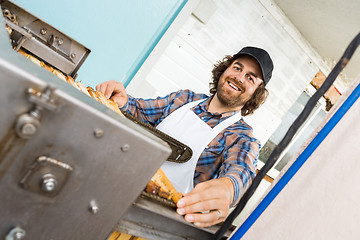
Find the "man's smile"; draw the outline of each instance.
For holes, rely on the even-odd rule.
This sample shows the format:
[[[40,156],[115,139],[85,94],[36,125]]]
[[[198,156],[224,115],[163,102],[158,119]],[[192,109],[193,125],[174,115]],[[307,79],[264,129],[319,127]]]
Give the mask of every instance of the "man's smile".
[[[239,91],[241,90],[236,86],[236,85],[229,81],[228,80],[228,85],[232,87],[234,90]]]
[[[242,86],[233,80],[231,80],[227,79],[226,82],[229,87],[230,88],[235,91],[238,92],[244,92],[244,90]]]

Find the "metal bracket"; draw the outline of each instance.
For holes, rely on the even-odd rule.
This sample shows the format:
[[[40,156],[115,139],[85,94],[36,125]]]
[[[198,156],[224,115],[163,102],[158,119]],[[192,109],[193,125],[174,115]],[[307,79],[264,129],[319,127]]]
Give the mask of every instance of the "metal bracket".
[[[36,105],[36,108],[40,110],[44,109],[44,108],[51,111],[54,111],[56,108],[57,107],[54,102],[54,99],[51,98],[51,96],[54,90],[54,88],[53,88],[48,85],[43,92],[39,92],[31,88],[30,87],[27,91],[28,95],[28,100]]]
[[[58,30],[29,13],[20,7],[9,1],[2,2],[1,9],[7,26],[12,29],[10,37],[13,48],[17,51],[21,48],[25,49],[33,55],[55,68],[74,78],[77,76],[77,72],[90,53],[90,50]]]
[[[69,165],[52,158],[44,156],[39,156],[33,164],[29,167],[20,181],[20,185],[24,188],[43,195],[50,197],[55,196],[60,190],[66,182],[70,173],[73,171],[73,168]]]
[[[51,98],[52,92],[55,90],[48,85],[43,92],[38,92],[30,87],[27,91],[28,99],[30,102],[35,104],[34,108],[27,113],[25,113],[19,116],[16,122],[16,131],[17,135],[24,139],[28,139],[34,136],[40,126],[41,115],[40,114],[43,109],[48,109],[46,110],[54,111],[58,106],[54,103],[54,99]]]

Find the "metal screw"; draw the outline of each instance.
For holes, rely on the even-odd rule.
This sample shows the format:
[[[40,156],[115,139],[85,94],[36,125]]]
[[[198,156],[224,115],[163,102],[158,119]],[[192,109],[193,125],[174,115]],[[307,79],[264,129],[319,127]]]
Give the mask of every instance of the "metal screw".
[[[24,232],[19,232],[21,231],[17,232],[16,232],[14,236],[14,239],[18,240],[23,239],[24,239],[25,235]]]
[[[21,132],[22,134],[27,136],[31,136],[35,134],[37,129],[35,125],[31,123],[26,123],[24,124],[23,124],[21,128]]]
[[[40,125],[40,121],[36,117],[31,114],[33,113],[25,113],[21,115],[20,115],[16,123],[16,132],[18,136],[24,139],[29,139],[35,135]]]
[[[98,128],[94,130],[94,135],[96,138],[100,138],[104,136],[104,131]]]
[[[59,45],[62,45],[63,43],[63,39],[59,38],[57,41],[58,46]]]
[[[89,209],[91,213],[96,214],[99,210],[99,208],[96,202],[94,201],[96,200],[91,200],[90,203],[90,209]]]
[[[45,174],[43,177],[42,185],[42,189],[46,192],[51,192],[55,190],[57,183],[56,179],[55,178],[52,174]]]
[[[24,239],[26,234],[25,230],[19,227],[16,227],[12,229],[7,235],[5,239],[6,240],[19,240]]]
[[[47,32],[45,28],[42,28],[40,31],[41,36],[42,35],[45,35]]]
[[[71,53],[70,57],[73,59],[77,56],[76,55],[75,53]]]
[[[130,150],[130,145],[128,144],[123,144],[125,145],[121,146],[121,150],[124,152],[126,152]]]
[[[29,34],[31,31],[28,27],[24,26],[23,27]]]

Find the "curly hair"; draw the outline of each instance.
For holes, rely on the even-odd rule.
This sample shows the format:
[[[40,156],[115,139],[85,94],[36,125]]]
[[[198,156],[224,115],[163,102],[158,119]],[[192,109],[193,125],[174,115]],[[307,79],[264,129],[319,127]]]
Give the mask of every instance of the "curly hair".
[[[264,103],[269,93],[265,86],[264,82],[262,82],[258,88],[255,91],[251,99],[247,102],[245,104],[242,108],[241,111],[242,116],[245,116],[251,114]],[[221,61],[214,65],[214,67],[212,71],[212,81],[210,84],[210,92],[213,96],[216,92],[217,88],[220,77],[227,68],[233,63],[235,59],[231,56],[228,55]]]

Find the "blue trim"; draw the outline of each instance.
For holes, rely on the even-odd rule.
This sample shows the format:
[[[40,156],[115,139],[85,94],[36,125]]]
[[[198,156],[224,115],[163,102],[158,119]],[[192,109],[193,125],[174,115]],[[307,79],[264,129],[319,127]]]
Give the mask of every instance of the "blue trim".
[[[125,78],[122,83],[125,87],[126,88],[140,68],[153,50],[170,26],[174,21],[185,5],[188,1],[189,0],[182,0],[182,2],[173,8],[176,9],[168,15],[167,19],[165,19],[164,24],[160,25],[159,27],[159,31],[156,32],[153,39],[143,55],[139,57],[131,67],[127,73]]]
[[[297,172],[316,149],[331,131],[342,118],[359,97],[360,95],[360,83],[356,88],[337,111],[333,116],[326,124],[312,141],[282,177],[265,197],[251,214],[246,220],[239,228],[229,240],[236,240],[241,238],[249,229],[258,218],[272,202],[290,180]]]

